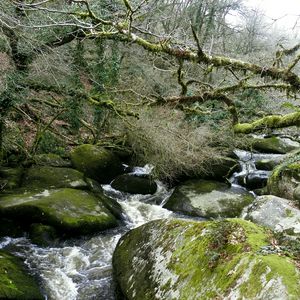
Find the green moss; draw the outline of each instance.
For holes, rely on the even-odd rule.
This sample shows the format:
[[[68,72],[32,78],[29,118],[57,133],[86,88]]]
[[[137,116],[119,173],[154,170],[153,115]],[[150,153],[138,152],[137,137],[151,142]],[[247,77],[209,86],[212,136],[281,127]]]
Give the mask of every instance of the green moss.
[[[101,183],[107,183],[111,181],[114,177],[122,172],[122,166],[120,160],[111,152],[101,147],[93,145],[88,144],[84,144],[73,149],[73,150],[70,154],[72,163],[75,168],[82,172],[88,177],[96,180]]]
[[[235,217],[240,215],[244,207],[250,204],[254,199],[252,195],[242,190],[238,190],[230,189],[227,184],[215,181],[199,180],[190,180],[177,187],[167,202],[164,207],[174,211],[178,211],[188,215],[206,217],[204,218]]]
[[[127,299],[213,299],[227,297],[235,298],[256,299],[263,292],[266,297],[277,296],[276,281],[283,282],[283,288],[292,298],[300,292],[299,285],[299,274],[291,261],[285,257],[273,255],[263,256],[256,253],[260,248],[268,244],[269,233],[265,229],[245,220],[235,219],[229,219],[225,221],[211,222],[191,222],[179,220],[159,221],[151,222],[130,232],[120,240],[114,255],[113,262],[117,280]],[[280,270],[280,265],[286,265]]]
[[[39,223],[52,226],[57,229],[60,233],[77,234],[85,234],[110,228],[117,225],[117,221],[110,211],[106,208],[101,199],[88,192],[67,188],[65,189],[51,190],[38,194],[31,193],[26,195],[22,194],[2,197],[0,201],[0,211],[3,216],[18,221],[24,222],[24,224]]]
[[[277,196],[282,197],[289,199],[293,199],[295,187],[296,188],[300,182],[300,155],[299,151],[296,151],[290,155],[285,159],[283,163],[282,163],[274,169],[269,178],[267,184],[267,189],[269,193]]]
[[[33,278],[27,274],[23,266],[21,261],[17,258],[1,250],[0,253],[0,299],[16,299],[20,300],[25,299],[32,300],[41,299],[45,299],[41,294],[37,285]]]
[[[299,272],[295,267],[292,261],[285,257],[281,257],[277,255],[267,255],[269,256],[264,256],[260,258],[272,269],[272,272],[267,275],[267,279],[271,279],[273,276],[273,278],[277,276],[281,278],[284,284],[288,289],[288,294],[291,300],[292,299],[298,299],[299,295],[299,286],[300,282],[299,277]]]
[[[39,190],[47,188],[61,188],[65,187],[72,188],[79,188],[84,189],[88,187],[88,186],[84,179],[83,173],[73,169],[69,168],[61,168],[45,166],[36,166],[30,168],[26,171],[21,185],[23,189],[30,192],[31,191]]]

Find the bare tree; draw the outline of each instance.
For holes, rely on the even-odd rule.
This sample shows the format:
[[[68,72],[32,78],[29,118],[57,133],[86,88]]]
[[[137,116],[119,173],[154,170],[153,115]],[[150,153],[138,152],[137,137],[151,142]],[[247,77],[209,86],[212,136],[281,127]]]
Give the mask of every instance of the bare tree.
[[[76,39],[99,39],[114,40],[133,45],[139,45],[150,53],[169,56],[178,62],[178,82],[181,87],[180,95],[174,96],[154,97],[150,104],[155,105],[161,104],[182,107],[195,102],[204,102],[212,99],[220,101],[226,104],[232,116],[233,127],[236,132],[246,133],[266,128],[276,128],[300,124],[300,113],[298,112],[285,116],[269,116],[249,124],[240,124],[234,98],[236,92],[248,89],[255,89],[259,90],[274,89],[294,94],[298,94],[300,87],[300,78],[295,69],[300,59],[299,48],[298,44],[290,49],[283,49],[277,52],[270,65],[258,64],[215,54],[210,50],[205,50],[205,44],[212,35],[212,29],[217,27],[216,21],[224,20],[224,16],[240,1],[202,1],[198,4],[198,10],[192,14],[191,22],[188,26],[186,17],[181,27],[170,21],[171,15],[164,15],[164,11],[170,11],[180,17],[186,16],[184,13],[195,8],[196,2],[186,0],[177,2],[173,1],[133,1],[125,0],[121,3],[111,0],[99,5],[99,1],[75,0],[56,2],[48,0],[19,1],[5,0],[6,6],[1,14],[0,21],[2,29],[12,35],[20,31],[37,31],[52,28],[60,33],[32,48],[26,55],[31,58],[43,51],[47,51]],[[184,78],[183,71],[186,64],[193,64],[206,69],[206,74],[216,69],[227,71],[233,77],[229,83],[225,80],[216,86],[202,78]],[[163,14],[155,22],[149,18],[149,10],[154,7]],[[249,27],[252,38],[248,42],[247,51],[251,49],[255,35],[256,23]],[[199,87],[196,94],[190,96],[188,92],[190,88],[195,85]],[[15,17],[11,11],[16,11],[23,17]],[[182,41],[183,32],[191,38]],[[215,9],[216,5],[223,9],[218,17],[219,12]],[[201,23],[204,18],[208,19],[205,26]],[[21,58],[21,62],[26,65],[26,59]],[[14,58],[18,66],[18,55]],[[267,77],[269,82],[260,81]],[[11,46],[13,50],[14,43],[12,38]],[[165,30],[160,33],[161,27]],[[147,22],[143,21],[148,17]]]

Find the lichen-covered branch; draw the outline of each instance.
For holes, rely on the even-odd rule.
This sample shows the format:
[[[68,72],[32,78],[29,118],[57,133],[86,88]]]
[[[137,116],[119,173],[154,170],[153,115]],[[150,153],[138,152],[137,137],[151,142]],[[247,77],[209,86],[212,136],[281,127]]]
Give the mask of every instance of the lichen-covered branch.
[[[168,97],[161,99],[159,103],[163,103],[167,104],[176,105],[176,106],[194,103],[197,102],[203,103],[209,100],[214,100],[222,102],[226,104],[229,111],[232,117],[232,121],[233,125],[237,124],[238,122],[238,114],[235,106],[233,100],[228,97],[227,95],[213,92],[204,92],[204,93],[200,95],[190,96],[178,96]]]
[[[246,134],[258,131],[265,129],[269,129],[282,128],[292,126],[300,126],[300,112],[295,112],[283,116],[279,115],[273,115],[264,117],[251,123],[239,123],[233,126],[235,134],[236,133],[242,133]]]

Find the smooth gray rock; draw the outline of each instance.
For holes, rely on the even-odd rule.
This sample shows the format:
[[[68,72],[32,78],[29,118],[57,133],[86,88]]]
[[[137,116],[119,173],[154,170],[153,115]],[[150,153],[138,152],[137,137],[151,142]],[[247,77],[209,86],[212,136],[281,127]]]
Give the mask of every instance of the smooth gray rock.
[[[282,198],[271,195],[264,195],[256,198],[249,208],[247,214],[245,218],[250,220],[257,224],[266,226],[277,232],[283,232],[289,235],[300,235],[300,210],[294,206],[292,201]]]
[[[177,187],[167,202],[164,207],[170,210],[193,216],[198,216],[207,218],[226,217],[236,217],[240,215],[244,207],[250,204],[253,200],[253,196],[242,188],[231,188],[226,184],[217,181],[199,180],[190,180]]]

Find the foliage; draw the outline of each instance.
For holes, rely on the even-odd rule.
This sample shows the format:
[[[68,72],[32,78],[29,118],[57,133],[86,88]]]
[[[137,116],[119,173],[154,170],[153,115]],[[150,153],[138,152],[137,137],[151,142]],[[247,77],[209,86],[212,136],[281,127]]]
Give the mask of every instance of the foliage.
[[[57,138],[55,135],[48,131],[46,131],[40,138],[39,143],[37,149],[37,153],[54,153],[60,155],[64,155],[65,153],[65,144],[62,140]]]
[[[166,180],[171,181],[183,175],[194,176],[208,171],[211,159],[216,158],[218,154],[217,150],[211,147],[210,144],[214,139],[213,134],[207,126],[197,127],[191,126],[184,122],[184,115],[179,111],[160,108],[154,109],[145,109],[140,112],[140,119],[134,122],[133,126],[127,126],[128,141],[133,151],[137,163],[142,164],[149,163],[155,166],[154,173],[160,178]]]

